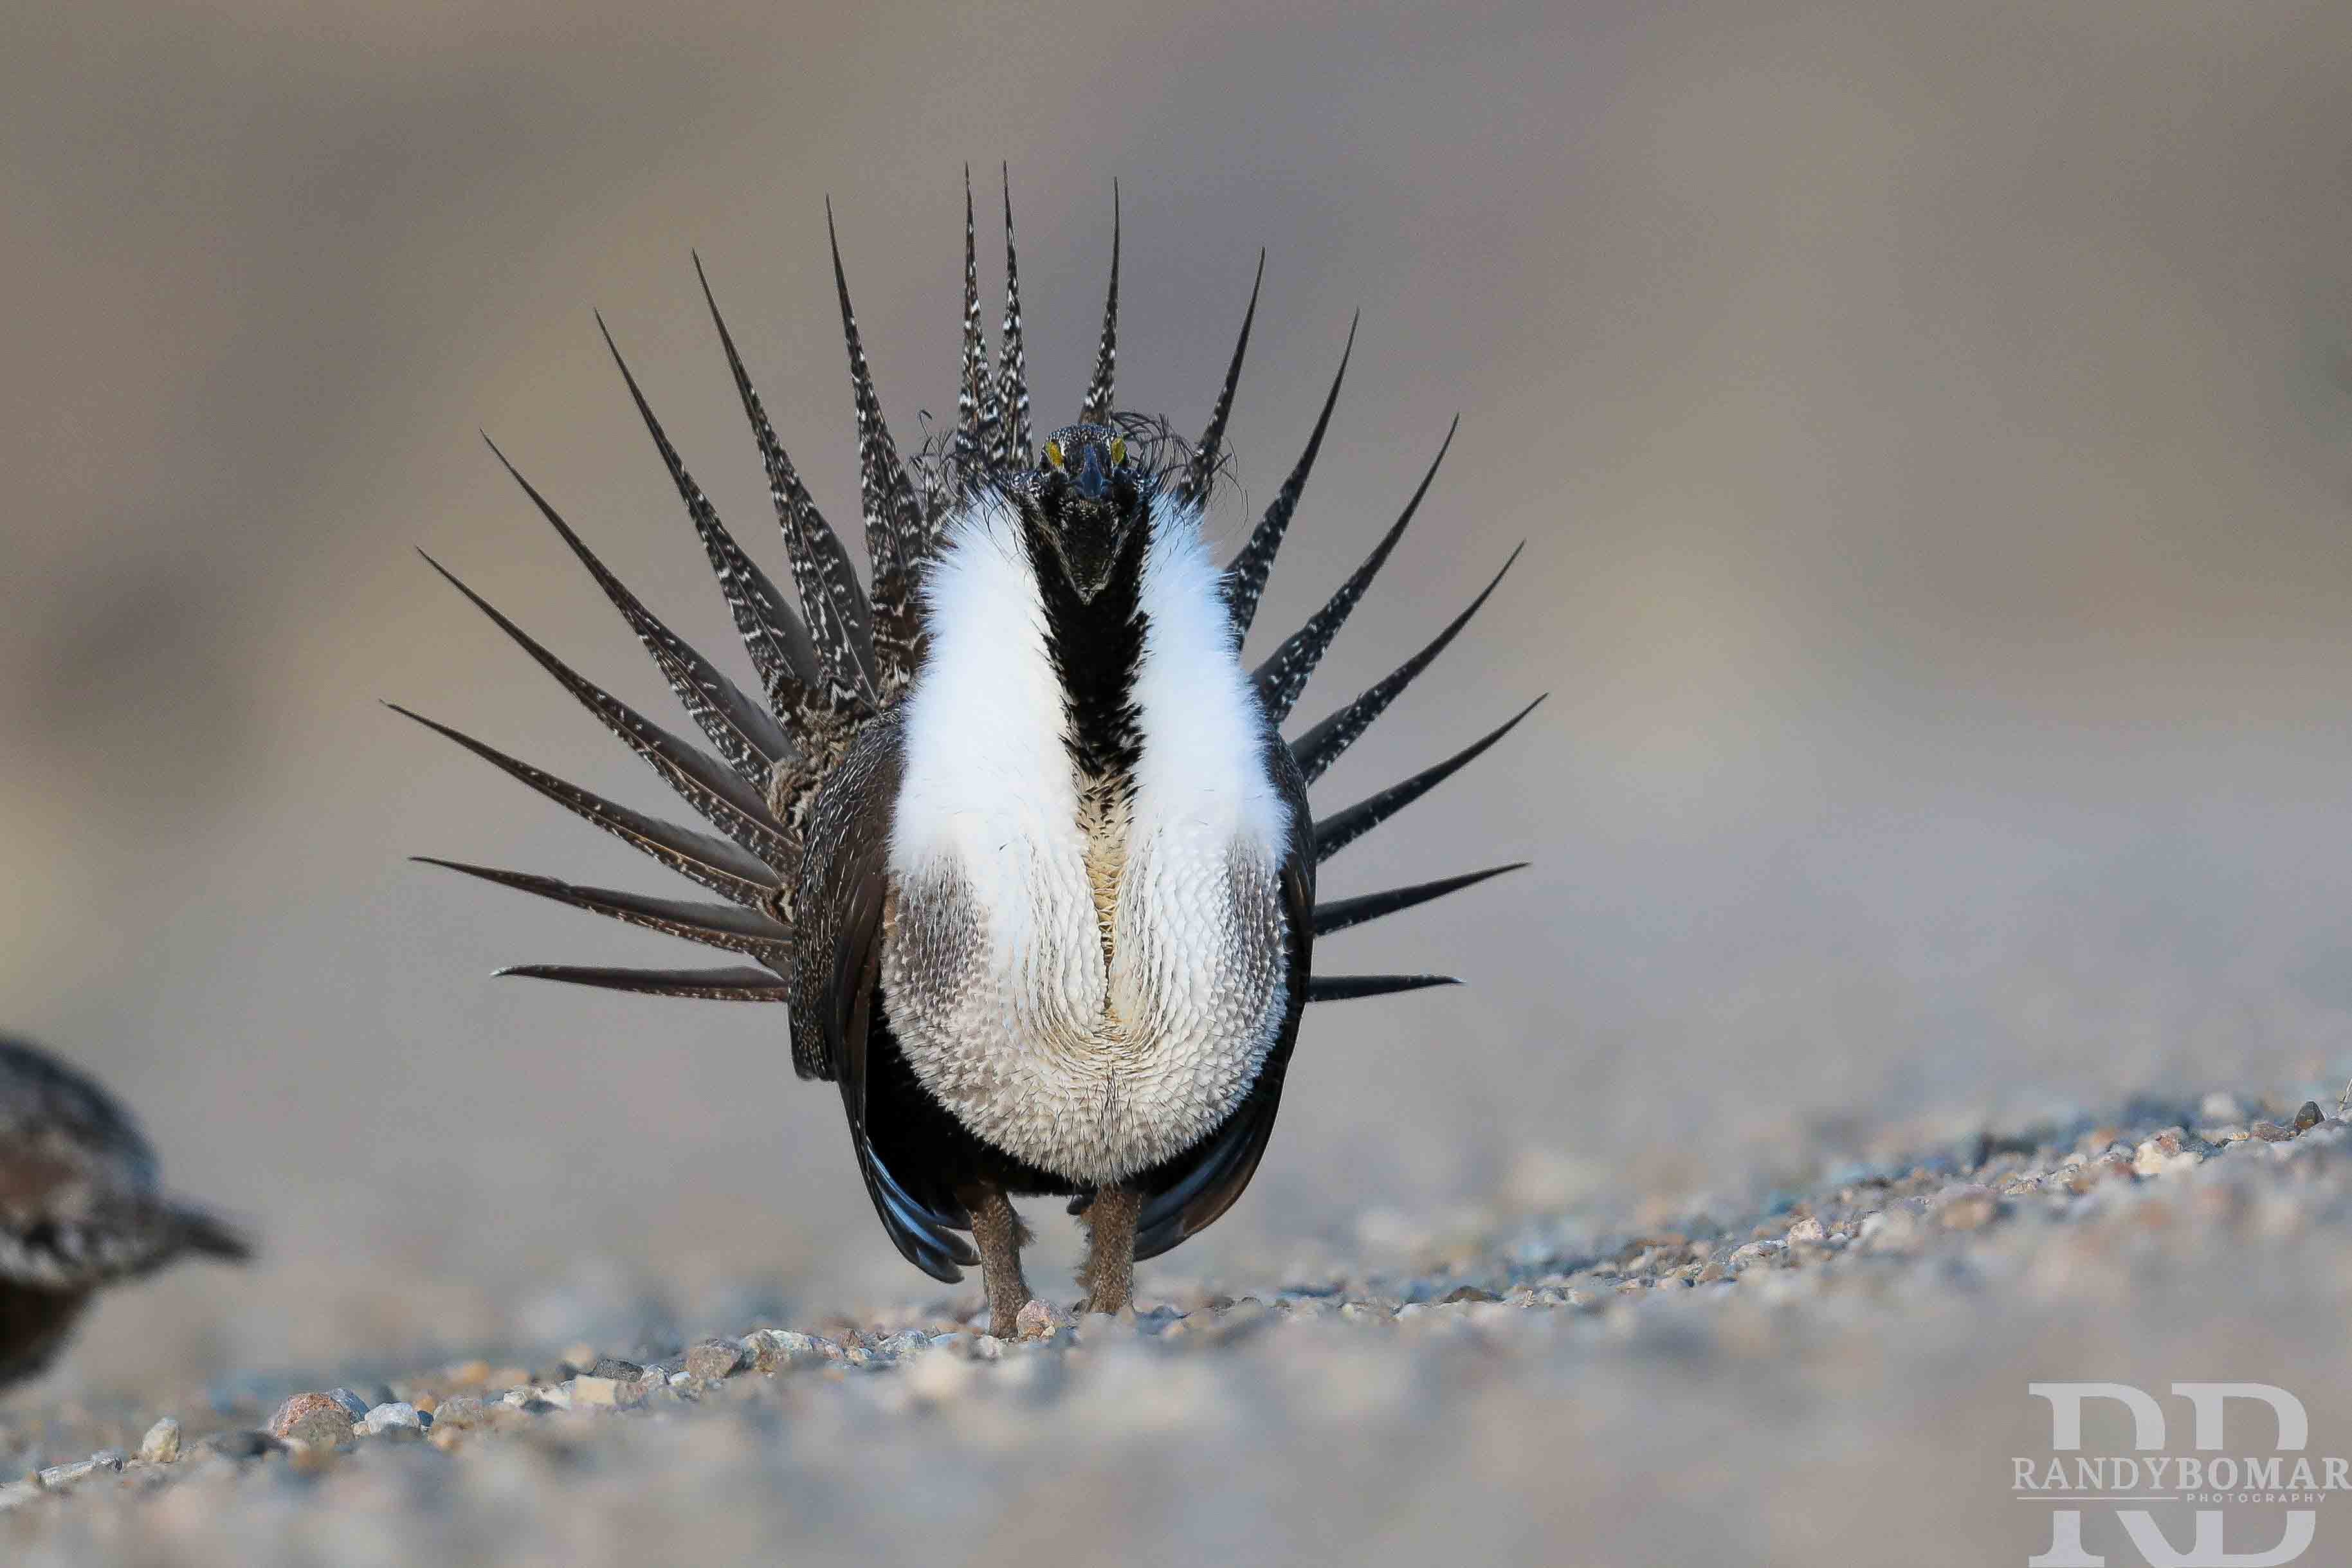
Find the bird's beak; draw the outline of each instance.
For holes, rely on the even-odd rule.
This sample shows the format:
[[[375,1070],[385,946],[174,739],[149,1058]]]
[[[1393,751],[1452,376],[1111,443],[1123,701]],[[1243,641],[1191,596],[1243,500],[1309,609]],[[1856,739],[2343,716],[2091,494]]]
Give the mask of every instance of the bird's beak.
[[[1101,448],[1088,441],[1080,450],[1078,467],[1071,476],[1073,488],[1080,497],[1092,503],[1100,504],[1108,498],[1111,478],[1104,463]]]

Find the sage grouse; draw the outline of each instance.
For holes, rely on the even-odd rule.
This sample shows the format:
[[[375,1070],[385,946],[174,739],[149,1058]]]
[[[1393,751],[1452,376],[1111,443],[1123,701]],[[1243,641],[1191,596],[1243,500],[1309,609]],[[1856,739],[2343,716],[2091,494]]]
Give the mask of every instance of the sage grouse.
[[[0,1037],[0,1385],[40,1373],[61,1349],[95,1289],[153,1271],[188,1253],[241,1262],[251,1256],[247,1241],[216,1216],[159,1192],[155,1157],[130,1114],[92,1079],[30,1044]]]
[[[1286,744],[1276,735],[1318,662],[1412,519],[1430,478],[1328,604],[1251,670],[1239,650],[1333,412],[1337,374],[1303,451],[1236,557],[1219,571],[1202,536],[1258,294],[1255,288],[1204,435],[1187,447],[1155,421],[1114,410],[1118,224],[1098,350],[1077,420],[1034,447],[1008,189],[1005,310],[995,366],[983,333],[968,185],[957,424],[906,462],[885,423],[833,240],[858,438],[868,584],[817,509],[776,435],[703,279],[714,327],[762,458],[793,579],[790,600],[725,528],[614,348],[615,362],[712,565],[760,682],[756,699],[656,618],[509,463],[507,468],[642,641],[716,756],[662,729],[576,672],[444,570],[449,581],[675,788],[719,837],[644,816],[399,709],[729,902],[682,902],[446,860],[431,863],[747,957],[757,966],[644,970],[545,964],[500,972],[665,995],[785,1005],[797,1074],[836,1083],[870,1200],[903,1256],[942,1281],[982,1265],[993,1332],[1008,1333],[1026,1300],[1013,1196],[1066,1194],[1090,1229],[1084,1309],[1116,1312],[1129,1302],[1133,1260],[1164,1252],[1221,1216],[1247,1184],[1266,1144],[1304,1005],[1450,984],[1444,975],[1316,975],[1315,940],[1515,868],[1510,866],[1318,904],[1316,868],[1495,743],[1517,717],[1439,764],[1318,819],[1306,791],[1465,625],[1494,584],[1398,670]]]

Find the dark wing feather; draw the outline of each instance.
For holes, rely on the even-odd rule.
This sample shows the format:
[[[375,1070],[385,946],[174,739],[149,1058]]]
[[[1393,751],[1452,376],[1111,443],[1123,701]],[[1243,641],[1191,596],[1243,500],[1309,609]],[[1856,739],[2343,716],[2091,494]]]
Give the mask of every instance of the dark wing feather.
[[[1315,861],[1305,785],[1278,739],[1269,739],[1267,763],[1289,819],[1289,851],[1281,868],[1287,954],[1287,1005],[1282,1025],[1257,1078],[1243,1102],[1205,1142],[1136,1179],[1145,1199],[1139,1222],[1135,1257],[1139,1260],[1162,1254],[1211,1225],[1237,1201],[1256,1170],[1275,1123],[1287,1066],[1309,990],[1314,940]]]
[[[737,773],[756,788],[763,789],[775,763],[793,754],[793,747],[768,711],[744,694],[733,681],[659,620],[606,567],[486,435],[485,443],[581,562],[636,634],[683,706]]]
[[[494,972],[500,977],[528,977],[667,997],[783,1004],[791,999],[788,983],[767,969],[741,966],[700,970],[657,970],[551,964],[509,966]]]
[[[1462,874],[1411,886],[1320,903],[1315,909],[1313,917],[1316,934],[1321,937],[1394,913],[1475,885],[1491,878],[1526,867],[1524,861]]]
[[[1319,864],[1417,799],[1493,745],[1514,728],[1545,699],[1540,696],[1503,724],[1454,755],[1314,825],[1315,856]]]
[[[1325,436],[1347,368],[1360,313],[1352,319],[1342,357],[1307,446],[1245,543],[1226,569],[1224,590],[1238,634],[1245,637],[1252,625],[1265,586]]]
[[[1446,454],[1460,422],[1456,416],[1430,467],[1401,514],[1364,562],[1318,612],[1254,671],[1254,681],[1274,724],[1285,721],[1322,657],[1381,569],[1417,510]]]
[[[952,1282],[979,1259],[970,1244],[952,1232],[969,1226],[968,1214],[942,1212],[914,1198],[877,1155],[866,1124],[867,1054],[880,973],[883,914],[887,890],[888,826],[902,766],[902,743],[895,712],[867,726],[818,798],[801,887],[801,936],[792,1017],[795,1067],[802,1076],[831,1079],[838,1085],[856,1157],[877,1214],[903,1256],[934,1278]]]
[[[397,704],[386,703],[385,707],[435,731],[681,875],[748,908],[770,908],[783,891],[775,871],[731,843],[656,819],[588,792]]]
[[[1524,543],[1514,552],[1486,587],[1425,647],[1343,708],[1328,716],[1291,744],[1306,781],[1312,784],[1447,646],[1487,600],[1524,548]]]
[[[413,857],[418,860],[686,940],[745,954],[782,973],[791,964],[791,932],[788,927],[760,911],[728,905],[658,898],[623,890],[572,884],[551,878],[429,857]]]

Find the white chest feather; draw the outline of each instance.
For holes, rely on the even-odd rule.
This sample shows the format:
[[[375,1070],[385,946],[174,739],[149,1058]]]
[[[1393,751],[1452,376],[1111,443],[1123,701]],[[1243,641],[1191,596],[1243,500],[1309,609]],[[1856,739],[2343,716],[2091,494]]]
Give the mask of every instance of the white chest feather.
[[[1285,1013],[1286,976],[1279,873],[1288,821],[1265,763],[1265,718],[1239,661],[1196,515],[1160,503],[1141,574],[1142,647],[1131,689],[1142,742],[1124,810],[1090,810],[1065,740],[1069,720],[1048,647],[1041,596],[1013,516],[997,504],[979,509],[957,524],[926,585],[930,655],[906,703],[904,773],[894,822],[883,982],[890,1019],[919,1079],[976,1134],[1030,1163],[1082,1182],[1112,1182],[1190,1146],[1230,1114],[1255,1078]]]

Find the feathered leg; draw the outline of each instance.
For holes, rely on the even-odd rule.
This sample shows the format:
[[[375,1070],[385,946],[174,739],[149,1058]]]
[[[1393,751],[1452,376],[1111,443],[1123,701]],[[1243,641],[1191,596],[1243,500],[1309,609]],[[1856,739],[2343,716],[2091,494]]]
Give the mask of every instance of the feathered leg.
[[[1142,1205],[1141,1194],[1127,1187],[1107,1187],[1097,1193],[1084,1213],[1089,1234],[1088,1252],[1080,1280],[1087,1293],[1080,1310],[1092,1313],[1117,1313],[1130,1307],[1138,1224]]]
[[[1019,1313],[1031,1298],[1022,1269],[1020,1248],[1028,1237],[1004,1190],[992,1185],[967,1205],[972,1220],[972,1235],[981,1257],[990,1316],[990,1333],[1002,1340],[1017,1337]]]

